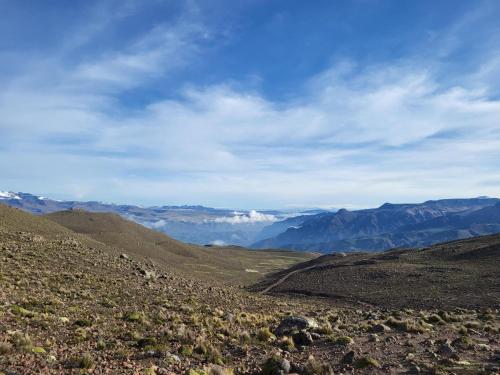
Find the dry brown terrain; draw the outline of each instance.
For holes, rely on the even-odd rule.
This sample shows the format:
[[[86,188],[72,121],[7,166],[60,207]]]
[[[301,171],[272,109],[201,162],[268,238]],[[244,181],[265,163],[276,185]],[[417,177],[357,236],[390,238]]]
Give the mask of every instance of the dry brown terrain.
[[[390,308],[356,303],[339,305],[332,299],[261,295],[232,286],[237,268],[232,269],[230,278],[223,276],[216,282],[218,272],[207,278],[204,273],[190,272],[185,263],[170,265],[168,261],[151,255],[133,254],[126,242],[120,242],[127,251],[106,241],[91,229],[85,236],[85,225],[76,233],[52,221],[0,205],[0,374],[70,373],[119,374],[268,374],[297,373],[304,374],[369,373],[491,374],[499,372],[499,311],[493,306],[433,309]],[[242,254],[245,250],[221,249],[221,255]],[[247,265],[245,260],[238,272],[243,278]],[[248,259],[257,260],[261,253],[251,253]],[[219,254],[214,253],[211,260],[218,265]],[[121,232],[112,226],[102,232]],[[261,255],[269,261],[276,252]],[[358,283],[351,287],[355,289],[366,285]],[[290,316],[303,317],[291,321]],[[211,249],[202,249],[210,254]]]
[[[500,234],[440,244],[421,250],[394,250],[381,253],[354,253],[326,255],[270,275],[250,289],[268,293],[298,294],[320,296],[346,303],[363,303],[392,308],[453,308],[457,307],[470,308],[490,307],[497,308],[500,304]]]
[[[93,213],[80,210],[55,212],[45,217],[77,233],[82,234],[108,246],[113,250],[125,253],[134,258],[149,262],[154,266],[158,264],[168,266],[192,276],[217,282],[225,281],[231,284],[244,285],[254,282],[269,272],[287,268],[297,263],[316,258],[314,254],[280,250],[271,250],[262,252],[250,251],[237,247],[206,247],[183,243],[173,239],[162,233],[151,230],[143,226],[111,213]]]

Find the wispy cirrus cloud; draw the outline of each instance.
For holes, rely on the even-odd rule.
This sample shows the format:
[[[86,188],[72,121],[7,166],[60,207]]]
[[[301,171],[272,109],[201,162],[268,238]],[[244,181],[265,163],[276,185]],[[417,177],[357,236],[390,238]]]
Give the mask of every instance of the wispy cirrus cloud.
[[[185,81],[170,95],[156,94],[147,98],[142,105],[129,106],[123,99],[130,91],[157,89],[165,77],[174,76],[195,60],[203,58],[215,32],[189,11],[173,23],[154,25],[117,48],[105,48],[82,58],[70,59],[64,46],[59,59],[46,58],[9,80],[9,84],[0,94],[0,127],[4,141],[0,148],[0,168],[6,189],[30,190],[48,195],[146,203],[199,203],[229,207],[271,207],[303,204],[339,207],[349,204],[372,205],[384,201],[418,200],[448,196],[499,195],[498,187],[490,182],[500,177],[496,161],[500,158],[500,102],[497,96],[495,55],[481,54],[481,63],[451,79],[444,79],[445,59],[457,45],[444,38],[443,47],[448,52],[425,57],[425,62],[414,56],[363,65],[346,56],[306,79],[298,95],[286,100],[274,100],[255,87],[245,87],[226,78],[207,85]],[[98,33],[87,33],[82,44],[92,44]],[[468,22],[481,22],[479,16]]]

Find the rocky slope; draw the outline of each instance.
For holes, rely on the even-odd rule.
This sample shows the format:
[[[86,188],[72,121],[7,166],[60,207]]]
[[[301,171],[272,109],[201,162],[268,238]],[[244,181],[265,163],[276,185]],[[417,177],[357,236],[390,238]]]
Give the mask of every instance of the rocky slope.
[[[347,302],[360,302],[391,308],[429,308],[434,307],[449,308],[453,307],[472,308],[479,306],[498,307],[500,299],[500,270],[497,266],[500,262],[500,234],[440,244],[421,250],[392,250],[380,253],[359,252],[327,255],[293,266],[289,269],[270,274],[259,283],[251,287],[251,290],[273,293],[314,295]]]
[[[163,262],[147,261],[135,256],[121,257],[123,249],[112,247],[86,235],[77,233],[43,217],[35,217],[14,209],[0,206],[0,374],[83,374],[244,374],[423,373],[446,373],[483,374],[499,372],[499,310],[487,305],[471,308],[455,308],[451,303],[448,308],[397,309],[331,300],[262,295],[231,286],[224,277],[217,283]],[[352,288],[363,288],[363,282],[357,282]]]
[[[218,280],[224,279],[233,283],[245,284],[253,281],[264,274],[274,270],[288,267],[293,264],[314,258],[314,254],[275,250],[259,253],[236,247],[210,247],[187,244],[178,241],[162,233],[147,228],[134,222],[124,219],[117,214],[88,212],[80,210],[68,210],[45,215],[47,219],[56,222],[72,231],[86,236],[108,246],[113,249],[118,249],[131,257],[155,264],[161,264],[176,268],[197,277]]]

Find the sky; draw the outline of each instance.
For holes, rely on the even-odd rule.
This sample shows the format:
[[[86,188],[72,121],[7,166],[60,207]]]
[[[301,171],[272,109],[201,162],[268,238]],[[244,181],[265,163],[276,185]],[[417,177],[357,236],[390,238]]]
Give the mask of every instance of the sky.
[[[0,0],[0,190],[29,192],[57,199],[73,199],[149,205],[190,204],[237,208],[292,208],[296,207],[347,208],[374,207],[386,202],[420,202],[430,199],[500,195],[500,1],[432,0],[407,1],[393,0],[303,1],[289,0],[187,0],[45,1]]]

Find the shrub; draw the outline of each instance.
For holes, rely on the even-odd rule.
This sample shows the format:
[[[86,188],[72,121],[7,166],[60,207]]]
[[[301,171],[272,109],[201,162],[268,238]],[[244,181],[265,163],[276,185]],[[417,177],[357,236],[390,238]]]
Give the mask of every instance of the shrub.
[[[179,350],[179,353],[184,356],[191,356],[193,353],[193,346],[189,345],[182,345]]]
[[[244,331],[240,333],[239,336],[240,343],[245,344],[249,344],[251,342],[251,338],[250,334],[246,331]]]
[[[11,308],[11,312],[16,315],[29,318],[33,318],[36,314],[35,312],[28,310],[22,307],[17,305],[13,305]]]
[[[428,330],[429,327],[421,323],[423,322],[419,322],[407,320],[400,320],[390,317],[385,323],[390,326],[402,331],[410,333],[423,333]]]
[[[362,369],[368,368],[370,367],[381,368],[381,367],[380,363],[376,360],[372,358],[368,357],[361,357],[354,363],[355,368]]]
[[[262,342],[268,342],[273,340],[276,339],[276,336],[272,333],[268,327],[267,327],[260,329],[257,333],[257,339]]]
[[[94,361],[90,354],[86,353],[81,356],[77,357],[73,357],[69,362],[70,367],[77,368],[85,369],[89,369],[93,367],[94,363]]]
[[[92,326],[92,322],[90,320],[86,319],[79,319],[74,322],[74,325],[81,327],[88,327]]]
[[[0,342],[0,355],[9,354],[12,349],[12,345],[10,343],[6,342]]]
[[[131,322],[144,322],[144,317],[143,313],[139,312],[129,312],[125,314],[124,319],[125,320]]]
[[[15,348],[26,351],[30,351],[33,346],[32,341],[29,335],[28,334],[16,333],[12,338],[12,344],[13,344]]]
[[[295,344],[292,337],[285,336],[283,337],[282,337],[279,343],[281,348],[288,351],[291,351],[295,349]]]
[[[351,337],[347,336],[338,336],[330,335],[327,340],[336,345],[347,346],[353,344],[354,344],[354,340]]]

